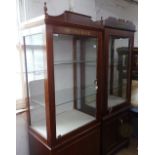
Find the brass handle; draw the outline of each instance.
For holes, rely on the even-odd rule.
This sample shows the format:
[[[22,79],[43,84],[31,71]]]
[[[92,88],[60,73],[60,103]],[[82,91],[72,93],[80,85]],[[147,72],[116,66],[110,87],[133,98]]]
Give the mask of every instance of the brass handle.
[[[123,122],[123,119],[119,119],[119,120],[122,126]]]
[[[94,80],[95,91],[96,90],[98,89],[97,80]]]

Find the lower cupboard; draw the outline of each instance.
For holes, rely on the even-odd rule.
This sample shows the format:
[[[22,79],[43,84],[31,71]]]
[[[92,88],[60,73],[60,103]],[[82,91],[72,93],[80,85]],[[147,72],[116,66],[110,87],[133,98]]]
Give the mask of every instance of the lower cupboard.
[[[61,142],[56,146],[53,148],[48,147],[45,143],[42,142],[37,140],[33,135],[32,133],[29,133],[30,147],[30,151],[31,149],[30,155],[100,155],[101,150],[100,145],[100,140],[101,136],[100,131],[100,126],[99,126],[94,129],[83,134],[76,136],[78,137],[73,138],[68,141],[65,142],[65,141],[61,143]]]
[[[126,146],[128,146],[129,142],[129,138],[132,132],[132,128],[130,124],[130,116],[128,112],[124,112],[122,113],[117,114],[119,115],[115,115],[103,121],[102,128],[102,155],[111,155],[116,153],[117,151]]]

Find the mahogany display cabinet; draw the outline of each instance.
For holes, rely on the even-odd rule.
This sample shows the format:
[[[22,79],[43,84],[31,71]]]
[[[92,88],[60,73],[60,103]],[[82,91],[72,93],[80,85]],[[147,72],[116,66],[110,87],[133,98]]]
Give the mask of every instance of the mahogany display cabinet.
[[[104,82],[102,78],[104,74],[102,70],[104,65],[103,54],[103,27],[102,25],[92,21],[90,17],[83,15],[67,11],[63,14],[59,16],[51,16],[47,14],[47,9],[45,5],[44,9],[45,15],[26,22],[22,24],[22,30],[25,58],[27,91],[28,117],[28,125],[30,149],[30,155],[100,155],[101,149],[101,145],[100,141],[101,137],[101,112],[102,108],[101,106],[104,94],[103,91]]]
[[[113,154],[121,148],[128,145],[129,141],[129,136],[131,135],[132,129],[130,122],[130,118],[129,111],[131,104],[131,89],[132,71],[133,47],[134,39],[135,25],[131,22],[118,19],[110,17],[102,22],[102,24],[104,26],[104,30],[103,34],[104,38],[104,72],[105,70],[104,79],[104,97],[102,107],[102,155],[109,154],[107,155]]]

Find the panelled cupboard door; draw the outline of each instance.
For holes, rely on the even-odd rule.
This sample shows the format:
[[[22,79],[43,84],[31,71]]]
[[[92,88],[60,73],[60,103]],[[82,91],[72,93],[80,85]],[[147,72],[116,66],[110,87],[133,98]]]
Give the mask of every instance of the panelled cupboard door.
[[[103,155],[106,153],[110,152],[116,148],[114,147],[119,147],[119,145],[122,145],[127,144],[128,140],[128,138],[131,134],[132,133],[132,129],[130,125],[130,117],[128,113],[124,113],[124,114],[119,116],[115,116],[109,120],[105,122],[103,122],[104,125],[102,127],[102,137],[103,141],[102,145]]]

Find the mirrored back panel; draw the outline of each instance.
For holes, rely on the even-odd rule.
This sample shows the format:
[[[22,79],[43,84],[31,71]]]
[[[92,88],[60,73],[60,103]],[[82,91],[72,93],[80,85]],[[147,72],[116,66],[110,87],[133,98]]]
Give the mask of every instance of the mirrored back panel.
[[[110,108],[116,106],[125,102],[127,98],[127,90],[128,72],[129,60],[128,62],[129,56],[129,38],[118,37],[116,36],[112,36],[110,37],[109,52],[109,57],[108,76],[108,108]]]
[[[56,133],[57,137],[62,136],[91,122],[96,119],[96,104],[97,82],[96,76],[97,68],[97,49],[98,43],[97,38],[74,35],[53,34],[53,44],[54,66],[55,92],[56,117]]]

